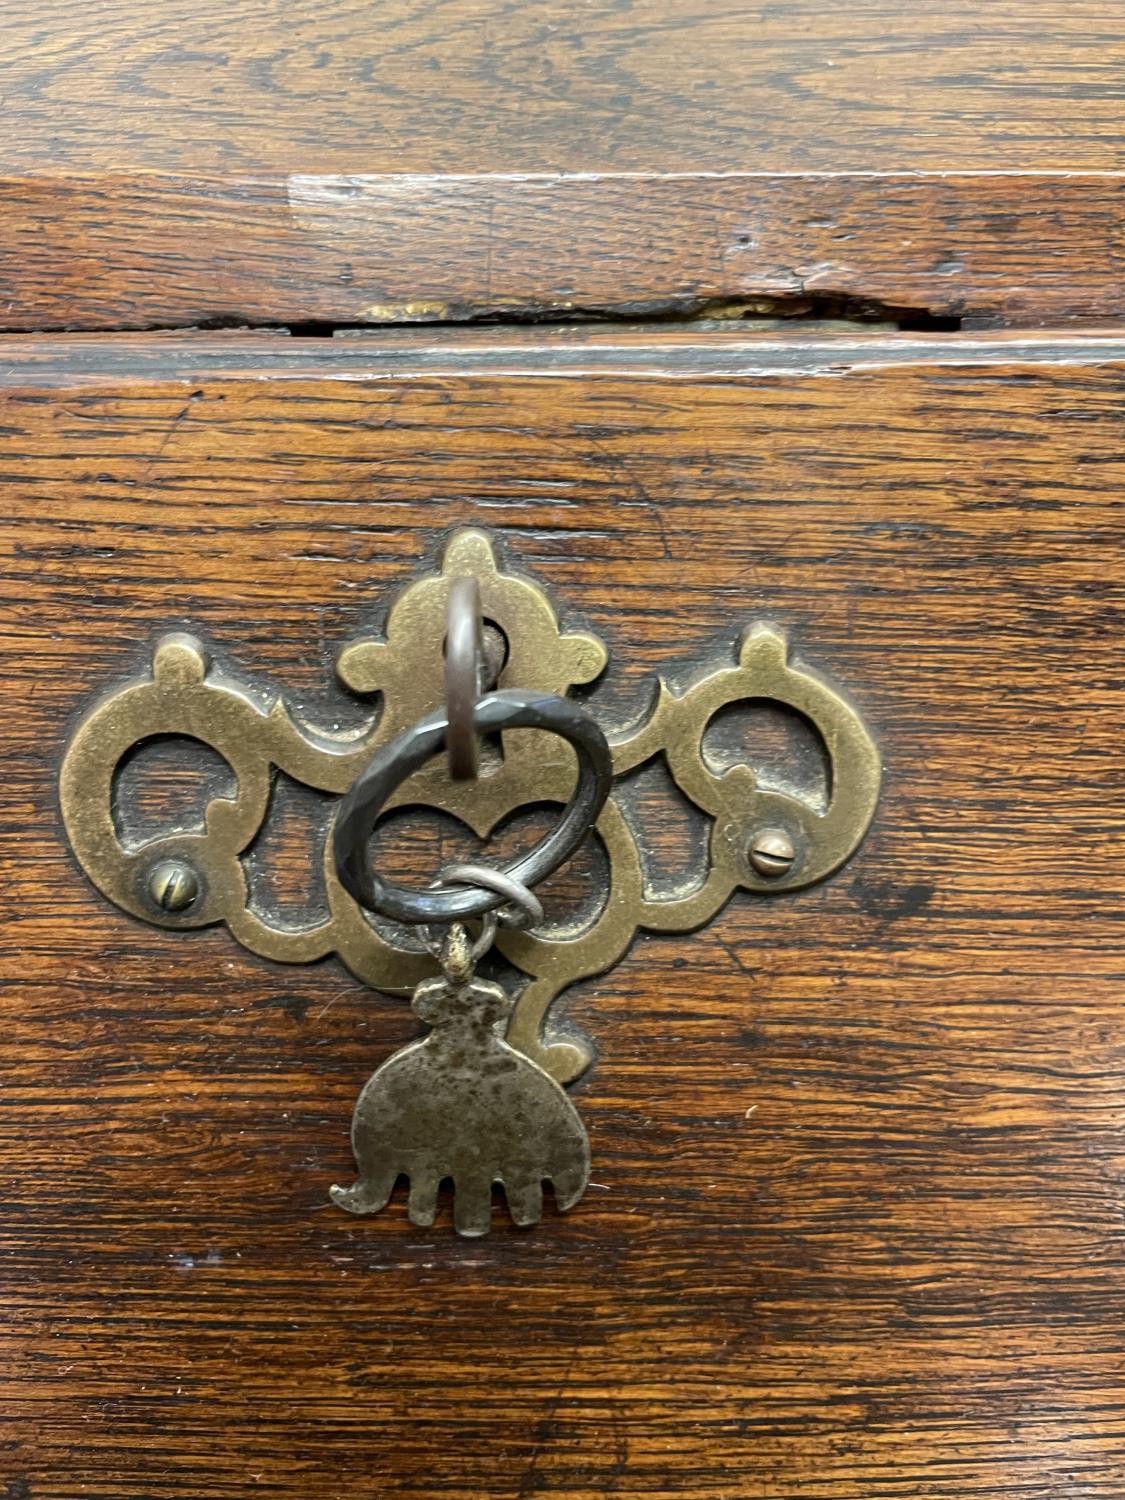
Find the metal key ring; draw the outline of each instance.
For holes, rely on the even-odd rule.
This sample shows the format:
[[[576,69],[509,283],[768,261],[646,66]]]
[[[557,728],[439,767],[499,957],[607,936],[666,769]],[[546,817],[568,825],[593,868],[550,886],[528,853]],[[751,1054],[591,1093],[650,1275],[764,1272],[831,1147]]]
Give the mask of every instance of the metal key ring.
[[[425,718],[381,748],[358,777],[340,804],[333,839],[335,871],[345,889],[362,907],[396,921],[409,924],[451,922],[491,911],[504,903],[505,895],[478,887],[409,889],[385,880],[374,871],[367,858],[367,844],[382,809],[396,788],[444,747],[449,721],[443,709]],[[473,716],[477,733],[496,733],[506,729],[525,728],[547,730],[567,740],[578,754],[578,779],[571,798],[558,824],[528,854],[505,868],[505,874],[531,888],[569,859],[595,823],[612,785],[612,759],[604,734],[594,720],[573,701],[528,690],[503,690],[478,700]]]
[[[450,778],[455,781],[475,780],[479,771],[479,740],[474,724],[474,707],[481,694],[483,667],[483,629],[479,584],[474,576],[456,577],[449,584],[444,670],[445,701],[448,717],[446,744]]]
[[[492,890],[505,898],[506,905],[495,909],[501,925],[526,929],[539,925],[544,919],[544,908],[535,893],[505,872],[486,865],[462,862],[446,866],[435,885],[440,886],[449,883],[464,886],[477,886]]]

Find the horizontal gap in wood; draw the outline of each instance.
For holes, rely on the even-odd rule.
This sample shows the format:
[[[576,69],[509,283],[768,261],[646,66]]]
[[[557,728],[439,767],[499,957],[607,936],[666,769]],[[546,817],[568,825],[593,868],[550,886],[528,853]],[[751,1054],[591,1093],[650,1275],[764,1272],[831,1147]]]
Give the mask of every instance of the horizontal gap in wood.
[[[147,171],[0,178],[0,327],[13,331],[140,329],[224,322],[382,324],[560,316],[655,316],[661,308],[689,316],[715,302],[831,299],[927,316],[1018,327],[1125,318],[1125,259],[1121,235],[1125,175],[1118,173],[635,173],[443,175],[304,174],[194,177]]]

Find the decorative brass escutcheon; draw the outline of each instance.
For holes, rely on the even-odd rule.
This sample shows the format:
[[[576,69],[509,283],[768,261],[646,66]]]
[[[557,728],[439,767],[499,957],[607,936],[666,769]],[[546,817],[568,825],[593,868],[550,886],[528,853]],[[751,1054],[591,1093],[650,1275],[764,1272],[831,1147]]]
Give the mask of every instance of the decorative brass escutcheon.
[[[167,635],[155,643],[151,674],[123,684],[91,708],[72,738],[61,769],[61,805],[67,831],[82,868],[101,891],[127,913],[163,928],[192,929],[223,922],[242,946],[271,960],[304,964],[335,953],[358,979],[377,989],[407,992],[434,975],[433,955],[375,923],[344,888],[326,851],[323,872],[328,915],[305,926],[282,926],[251,905],[243,860],[264,828],[277,772],[320,792],[343,796],[380,749],[442,702],[447,599],[455,579],[475,579],[484,617],[502,631],[509,645],[498,688],[563,697],[598,678],[609,658],[604,643],[588,632],[562,630],[548,597],[534,582],[499,566],[489,537],[479,530],[462,530],[446,543],[440,571],[426,573],[405,587],[388,614],[384,639],[360,639],[341,650],[335,669],[345,689],[379,703],[364,729],[348,734],[303,723],[285,699],[216,666],[203,644],[188,634]],[[612,967],[638,931],[687,932],[709,922],[736,888],[760,894],[797,890],[832,874],[859,845],[873,816],[880,783],[880,755],[857,711],[813,670],[789,658],[785,636],[768,623],[753,621],[743,631],[731,662],[713,665],[679,691],[662,681],[638,725],[609,739],[615,779],[661,756],[678,790],[711,822],[705,866],[671,895],[655,896],[646,887],[638,838],[616,791],[605,803],[595,825],[609,860],[606,900],[580,930],[561,933],[498,929],[498,949],[528,980],[512,1006],[505,1041],[561,1084],[577,1078],[592,1060],[588,1044],[543,1031],[548,1008],[563,988]],[[389,799],[388,807],[424,805],[450,813],[484,839],[510,814],[531,804],[567,802],[576,786],[576,755],[566,739],[524,728],[477,780],[450,780],[442,756],[435,756]],[[128,842],[116,826],[113,803],[117,767],[144,740],[181,735],[213,747],[237,778],[235,795],[210,800],[202,829],[175,828],[142,842]],[[765,785],[746,763],[715,770],[702,753],[703,734],[720,710],[751,699],[782,705],[809,720],[822,740],[830,773],[826,805],[817,806],[794,790]]]
[[[156,642],[151,676],[126,683],[90,709],[67,749],[61,772],[61,809],[76,856],[95,886],[126,912],[159,926],[184,930],[223,922],[242,946],[273,961],[305,963],[336,953],[358,979],[378,989],[407,991],[434,971],[428,955],[395,945],[369,922],[325,864],[329,919],[301,929],[273,925],[250,908],[242,858],[264,826],[275,771],[326,793],[344,794],[378,747],[441,701],[446,596],[451,579],[468,574],[478,580],[484,614],[504,632],[510,647],[499,685],[561,694],[597,678],[609,659],[603,643],[590,633],[562,632],[547,596],[533,582],[498,567],[490,539],[478,530],[456,533],[445,548],[441,571],[414,580],[391,607],[384,640],[363,639],[344,647],[335,667],[343,686],[362,696],[381,694],[382,709],[367,731],[349,737],[299,723],[281,696],[270,697],[214,666],[204,645],[188,635],[167,635]],[[661,682],[650,711],[638,728],[610,740],[616,777],[661,754],[679,790],[712,820],[709,866],[691,890],[662,900],[646,895],[636,837],[612,795],[597,825],[609,857],[610,887],[603,909],[585,931],[557,938],[502,932],[497,941],[506,958],[529,977],[510,1021],[507,1039],[563,1083],[579,1076],[591,1058],[583,1046],[542,1037],[543,1018],[562,988],[615,965],[638,930],[685,933],[710,921],[736,887],[760,894],[799,889],[832,874],[857,848],[873,816],[880,782],[879,752],[855,709],[809,667],[789,661],[785,637],[769,624],[754,621],[742,632],[735,663],[705,672],[681,694]],[[111,807],[116,768],[132,748],[150,737],[178,735],[200,740],[225,758],[237,777],[237,795],[209,804],[202,833],[176,830],[134,847],[121,842]],[[749,765],[715,772],[700,748],[707,725],[723,707],[745,700],[771,700],[805,715],[823,739],[831,771],[828,807],[819,811],[793,793],[761,786]],[[455,815],[483,839],[509,814],[530,803],[565,802],[574,786],[574,754],[565,743],[526,731],[499,765],[477,782],[450,782],[439,758],[417,775],[395,804],[430,805]],[[793,852],[766,870],[755,852],[764,831],[777,832]]]

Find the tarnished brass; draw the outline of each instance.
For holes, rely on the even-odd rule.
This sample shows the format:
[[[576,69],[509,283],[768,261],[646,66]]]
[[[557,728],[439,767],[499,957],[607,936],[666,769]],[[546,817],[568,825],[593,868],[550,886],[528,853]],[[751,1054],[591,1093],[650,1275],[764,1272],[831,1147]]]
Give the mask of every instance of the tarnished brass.
[[[441,571],[416,578],[391,607],[384,640],[363,639],[343,649],[335,667],[342,684],[358,695],[381,694],[381,710],[361,733],[346,735],[301,723],[285,702],[213,667],[204,646],[190,636],[172,635],[157,641],[151,675],[125,684],[93,707],[72,737],[61,772],[62,815],[79,862],[100,890],[126,911],[163,927],[185,929],[223,922],[243,946],[271,960],[305,963],[335,952],[362,981],[383,990],[408,991],[433,972],[432,959],[379,931],[334,877],[329,849],[323,874],[329,916],[303,927],[281,926],[251,907],[242,859],[264,825],[276,770],[322,792],[343,795],[379,747],[442,702],[447,598],[452,578],[476,579],[484,618],[501,629],[510,647],[498,686],[560,694],[595,680],[607,662],[606,648],[593,634],[560,630],[552,605],[535,583],[499,568],[487,535],[472,529],[456,534],[446,546]],[[559,935],[503,930],[497,947],[529,980],[514,1004],[506,1040],[562,1083],[579,1076],[592,1055],[582,1040],[543,1035],[545,1013],[562,988],[616,964],[639,929],[681,933],[708,923],[735,889],[772,894],[807,886],[833,872],[857,847],[873,816],[880,780],[879,754],[858,713],[811,669],[789,660],[785,637],[768,623],[754,622],[742,634],[735,663],[711,667],[680,692],[663,683],[639,726],[611,741],[615,776],[662,756],[679,790],[711,820],[708,866],[669,896],[647,892],[636,838],[617,794],[611,795],[596,825],[610,863],[607,898],[583,930]],[[237,792],[208,804],[203,831],[174,830],[140,844],[126,843],[115,826],[112,804],[115,769],[132,747],[157,734],[187,736],[206,743],[226,759],[237,777]],[[513,811],[534,802],[566,803],[574,787],[576,762],[572,748],[552,734],[527,729],[504,741],[504,758],[473,782],[449,782],[440,757],[415,774],[389,804],[439,806],[484,838]],[[831,770],[827,806],[820,809],[793,791],[764,786],[748,764],[716,771],[702,754],[703,735],[712,719],[729,704],[768,699],[802,714],[819,731]],[[192,873],[197,891],[188,905],[169,909],[153,893],[154,870],[171,861]],[[764,873],[751,848],[763,830],[782,835],[793,852],[787,863],[773,859]]]
[[[156,865],[150,873],[147,884],[148,893],[162,910],[170,912],[181,912],[190,908],[199,896],[199,881],[194,870],[183,861],[167,860]]]
[[[757,833],[751,841],[749,852],[750,863],[759,874],[774,879],[783,875],[791,868],[796,855],[792,840],[785,831],[777,829],[764,829]]]
[[[439,1183],[451,1178],[454,1191],[454,1226],[461,1235],[478,1236],[490,1231],[492,1184],[502,1184],[513,1220],[521,1227],[537,1223],[542,1213],[542,1182],[551,1181],[558,1207],[565,1211],[583,1195],[589,1175],[590,1153],[586,1130],[565,1091],[541,1067],[500,1039],[496,1030],[511,1008],[511,998],[499,985],[474,978],[476,956],[461,924],[452,925],[441,951],[443,976],[419,984],[412,1001],[415,1014],[433,1029],[428,1036],[399,1050],[380,1067],[362,1090],[353,1118],[352,1141],[360,1176],[351,1188],[333,1187],[330,1194],[337,1205],[357,1214],[376,1213],[386,1205],[400,1175],[409,1178],[408,1216],[423,1227],[434,1223]]]

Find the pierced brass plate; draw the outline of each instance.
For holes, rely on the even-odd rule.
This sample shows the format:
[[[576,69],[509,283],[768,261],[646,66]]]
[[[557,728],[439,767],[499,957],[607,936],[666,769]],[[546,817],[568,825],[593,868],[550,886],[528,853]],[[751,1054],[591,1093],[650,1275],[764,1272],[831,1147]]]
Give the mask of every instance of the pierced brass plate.
[[[549,599],[532,581],[499,568],[489,538],[477,529],[457,533],[446,546],[440,572],[417,578],[390,609],[384,640],[364,639],[345,647],[335,665],[340,682],[357,695],[381,694],[381,711],[367,730],[348,736],[300,723],[282,696],[269,696],[213,665],[203,644],[188,635],[165,636],[155,644],[151,676],[126,683],[90,709],[67,748],[60,777],[65,826],[81,866],[102,892],[129,914],[162,927],[187,929],[223,922],[243,947],[272,960],[302,964],[335,953],[359,979],[379,989],[407,992],[434,971],[429,955],[391,940],[343,891],[326,856],[323,874],[329,916],[306,927],[281,927],[251,908],[242,857],[263,828],[277,771],[324,793],[343,795],[376,748],[442,702],[447,594],[453,579],[468,576],[477,580],[484,616],[502,629],[510,648],[498,686],[561,694],[597,679],[608,659],[604,644],[592,634],[561,631]],[[580,1075],[592,1056],[583,1042],[544,1036],[544,1017],[562,988],[615,965],[639,929],[682,933],[708,923],[735,889],[771,894],[810,885],[836,870],[859,845],[874,813],[881,778],[878,750],[855,709],[811,669],[790,660],[784,635],[759,621],[742,633],[735,663],[714,668],[677,693],[664,682],[639,726],[611,741],[617,777],[660,755],[679,789],[711,822],[708,865],[680,891],[661,899],[647,893],[636,838],[617,796],[611,796],[596,826],[608,854],[610,890],[600,911],[581,931],[555,937],[503,931],[499,949],[529,979],[513,1010],[507,1041],[563,1083]],[[209,802],[202,832],[178,829],[136,845],[125,845],[115,825],[112,803],[116,768],[133,747],[153,736],[189,736],[215,749],[238,779],[236,794]],[[555,736],[522,730],[478,781],[452,782],[439,757],[412,778],[390,805],[428,805],[453,814],[483,839],[507,816],[528,804],[567,801],[576,779],[574,752]],[[806,717],[821,735],[830,767],[830,792],[823,810],[789,791],[765,787],[748,764],[712,770],[701,751],[704,732],[720,709],[747,700],[772,700]]]

